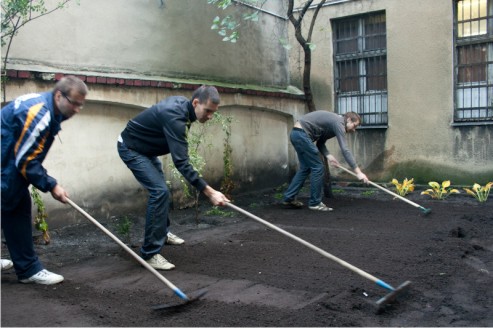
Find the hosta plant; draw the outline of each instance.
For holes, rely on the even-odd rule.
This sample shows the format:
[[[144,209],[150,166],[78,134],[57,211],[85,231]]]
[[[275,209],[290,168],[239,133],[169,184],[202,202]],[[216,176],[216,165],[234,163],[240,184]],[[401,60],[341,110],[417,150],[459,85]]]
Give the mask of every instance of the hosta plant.
[[[451,184],[450,180],[442,181],[442,185],[434,181],[432,181],[428,183],[432,188],[433,189],[428,189],[422,192],[421,191],[421,195],[428,195],[435,199],[437,199],[442,200],[446,198],[451,194],[455,194],[460,193],[459,190],[455,189],[447,189],[449,188]]]
[[[413,178],[409,180],[406,177],[401,184],[396,178],[392,179],[392,183],[395,187],[397,192],[400,196],[404,196],[409,193],[413,191],[415,187],[413,182],[415,182]]]
[[[476,183],[473,185],[472,190],[468,188],[463,188],[467,193],[467,194],[471,195],[476,198],[479,202],[485,202],[488,198],[490,190],[493,186],[493,182],[489,182],[484,186],[480,186],[480,185]]]

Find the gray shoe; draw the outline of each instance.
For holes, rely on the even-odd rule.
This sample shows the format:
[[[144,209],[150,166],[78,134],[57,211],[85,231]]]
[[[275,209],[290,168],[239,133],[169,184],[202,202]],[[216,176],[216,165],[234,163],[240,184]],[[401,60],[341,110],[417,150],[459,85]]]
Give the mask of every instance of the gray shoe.
[[[51,272],[45,269],[43,269],[29,278],[18,280],[22,283],[33,283],[46,285],[50,285],[59,283],[63,281],[64,277],[60,275]]]
[[[333,211],[333,208],[328,207],[323,203],[321,202],[317,205],[313,206],[309,206],[310,211],[311,210],[324,211]]]
[[[166,244],[175,245],[180,245],[186,242],[185,241],[185,240],[175,235],[170,232],[168,232],[166,242]]]
[[[155,254],[153,257],[145,261],[149,264],[155,269],[158,270],[170,270],[175,268],[175,265],[174,265],[166,260],[163,256],[159,254]]]

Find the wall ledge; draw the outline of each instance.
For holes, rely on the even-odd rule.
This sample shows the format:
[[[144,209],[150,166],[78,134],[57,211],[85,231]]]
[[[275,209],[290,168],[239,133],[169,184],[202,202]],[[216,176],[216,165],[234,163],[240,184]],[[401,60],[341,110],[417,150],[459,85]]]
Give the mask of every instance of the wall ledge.
[[[178,89],[185,90],[194,90],[199,86],[203,84],[215,85],[220,93],[239,94],[254,95],[254,96],[304,100],[304,96],[299,89],[290,86],[286,89],[271,90],[273,88],[263,88],[268,90],[262,90],[262,87],[250,86],[229,85],[224,83],[209,81],[194,81],[165,79],[145,78],[134,76],[119,76],[88,74],[66,73],[50,73],[35,71],[25,70],[7,69],[6,75],[10,81],[19,80],[58,81],[65,75],[75,75],[89,85],[93,84],[113,86],[117,87],[122,86],[140,88],[160,88],[176,90]]]

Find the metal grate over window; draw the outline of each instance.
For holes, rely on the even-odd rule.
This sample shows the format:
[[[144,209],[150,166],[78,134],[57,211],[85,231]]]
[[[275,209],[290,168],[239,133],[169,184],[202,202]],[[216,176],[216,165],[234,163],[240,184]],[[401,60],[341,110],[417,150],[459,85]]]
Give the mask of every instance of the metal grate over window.
[[[454,122],[493,122],[493,19],[492,0],[455,0],[455,6],[455,99]]]
[[[362,118],[363,126],[370,127],[386,127],[388,122],[387,97],[386,17],[384,12],[380,12],[333,20],[334,59],[335,93],[336,113],[343,114],[350,111],[357,112]]]

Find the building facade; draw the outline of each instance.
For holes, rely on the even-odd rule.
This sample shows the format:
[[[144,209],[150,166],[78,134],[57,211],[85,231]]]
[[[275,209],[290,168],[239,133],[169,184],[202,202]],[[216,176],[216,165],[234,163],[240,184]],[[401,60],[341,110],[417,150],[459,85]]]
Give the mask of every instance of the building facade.
[[[355,110],[363,117],[364,125],[349,139],[357,161],[371,179],[388,182],[394,177],[401,179],[409,177],[422,184],[432,181],[452,180],[455,184],[485,183],[493,180],[493,101],[492,75],[493,0],[440,0],[436,1],[376,0],[334,0],[327,2],[318,15],[312,39],[317,46],[313,54],[312,86],[315,94],[317,108],[342,113]],[[303,60],[303,52],[295,49],[290,58],[292,83],[300,88],[300,64]],[[306,21],[310,20],[314,11],[313,7],[307,12]],[[338,150],[337,144],[329,141],[330,149]]]
[[[286,15],[288,1],[268,0],[259,11],[259,22],[242,22],[241,35],[237,43],[226,42],[210,27],[216,15],[238,16],[253,9],[238,2],[223,12],[203,0],[127,0],[124,7],[119,0],[82,0],[26,24],[14,38],[10,48],[2,47],[2,60],[7,56],[6,102],[24,93],[48,90],[65,74],[74,74],[84,79],[90,88],[87,103],[79,115],[63,124],[59,142],[54,145],[45,163],[48,170],[67,189],[74,200],[99,215],[114,215],[135,208],[142,209],[146,196],[116,153],[116,139],[128,120],[147,107],[170,95],[190,96],[194,88],[204,83],[216,85],[222,94],[221,113],[232,116],[233,177],[237,192],[276,187],[288,182],[296,168],[296,155],[289,141],[290,130],[297,118],[306,113],[301,86],[304,57]],[[317,46],[313,52],[311,81],[317,108],[342,114],[348,111],[357,111],[363,118],[364,124],[349,140],[350,147],[363,171],[375,182],[388,182],[393,178],[414,178],[417,183],[450,180],[455,184],[485,183],[493,180],[493,93],[492,82],[493,0],[333,0],[326,3],[318,15],[311,42]],[[208,138],[213,146],[204,151],[207,167],[203,175],[218,189],[225,169],[222,157],[224,135],[219,127],[212,127]],[[68,223],[80,219],[76,212],[68,219],[66,207],[45,196],[51,217]],[[327,147],[342,161],[337,144],[331,140]],[[342,179],[353,179],[332,168],[332,174]],[[307,27],[314,9],[309,9],[304,20]],[[170,158],[163,158],[168,180]],[[58,0],[47,0],[46,8],[54,7]]]

